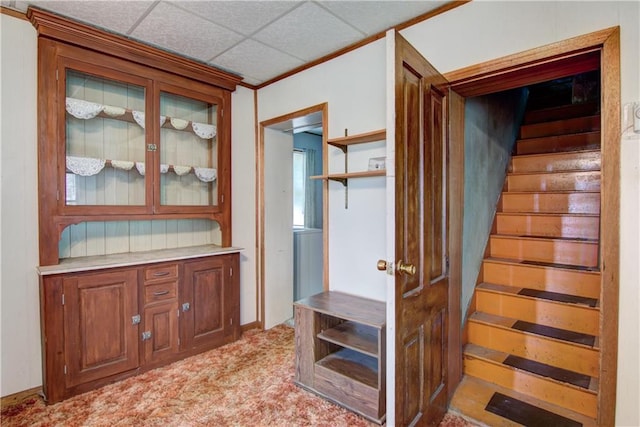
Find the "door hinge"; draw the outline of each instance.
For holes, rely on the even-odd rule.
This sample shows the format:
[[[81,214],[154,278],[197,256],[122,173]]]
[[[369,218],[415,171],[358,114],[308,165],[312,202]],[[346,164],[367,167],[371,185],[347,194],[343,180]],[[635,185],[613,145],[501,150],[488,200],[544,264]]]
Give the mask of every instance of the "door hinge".
[[[233,267],[230,267],[229,271],[230,269],[230,277],[234,276],[233,275]]]
[[[59,201],[60,199],[60,192],[58,189],[56,192],[56,200]]]
[[[221,195],[221,204],[225,203],[224,202],[224,195],[225,194]]]
[[[189,311],[190,309],[190,303],[188,302],[182,304],[182,311],[185,312]]]
[[[64,373],[64,375],[67,375],[67,365],[65,364],[63,369]]]
[[[59,79],[59,71],[56,69],[55,73],[56,81],[60,80]]]
[[[146,331],[142,332],[142,341],[146,341],[151,339],[151,331]]]
[[[65,294],[63,293],[61,297],[61,302],[64,307],[65,304]]]
[[[230,325],[233,325],[233,318],[230,318]]]

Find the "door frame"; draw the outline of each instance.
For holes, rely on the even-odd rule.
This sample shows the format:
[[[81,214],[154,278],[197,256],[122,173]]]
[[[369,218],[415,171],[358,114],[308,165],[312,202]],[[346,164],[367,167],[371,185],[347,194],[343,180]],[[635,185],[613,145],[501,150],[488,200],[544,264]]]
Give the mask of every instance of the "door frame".
[[[620,172],[621,105],[620,94],[620,27],[612,27],[463,68],[444,74],[454,90],[465,98],[487,94],[574,74],[594,65],[599,66],[601,73],[601,146],[602,165],[601,176],[600,247],[599,251],[601,271],[600,369],[598,395],[598,425],[613,425],[615,420],[617,374],[619,296],[619,270]],[[456,178],[464,181],[464,166],[454,169],[462,174]],[[450,363],[456,363],[451,359],[456,355],[450,355]]]
[[[327,150],[325,149],[328,130],[328,103],[323,103],[259,122],[258,130],[259,134],[256,146],[256,209],[257,213],[256,232],[256,240],[257,250],[256,254],[257,308],[257,319],[260,329],[264,329],[265,325],[265,195],[265,161],[264,157],[265,143],[264,129],[275,124],[309,115],[318,112],[322,112],[322,127],[323,131],[322,140],[322,153],[323,169],[326,173],[328,158]],[[328,290],[328,195],[326,189],[328,185],[326,180],[323,180],[323,289]]]

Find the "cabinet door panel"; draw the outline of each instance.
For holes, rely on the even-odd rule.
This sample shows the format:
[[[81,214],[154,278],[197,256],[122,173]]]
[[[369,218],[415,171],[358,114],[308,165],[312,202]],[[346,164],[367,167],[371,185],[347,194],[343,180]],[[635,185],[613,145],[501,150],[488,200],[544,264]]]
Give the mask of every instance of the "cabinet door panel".
[[[155,362],[171,358],[178,352],[178,301],[170,303],[165,303],[146,307],[144,311],[144,331],[150,333],[150,337],[144,341],[144,358],[146,363]]]
[[[126,271],[82,275],[66,278],[63,282],[65,301],[64,310],[65,348],[67,370],[66,385],[69,387],[123,372],[138,367],[138,326],[131,320],[137,313],[138,304],[137,297],[137,270],[124,270]]]
[[[185,349],[218,342],[224,339],[224,328],[230,322],[226,315],[224,303],[226,290],[225,283],[228,270],[225,266],[224,257],[213,257],[203,261],[189,262],[185,264],[185,278],[182,299],[184,303],[189,303],[189,309],[183,313],[182,345]]]

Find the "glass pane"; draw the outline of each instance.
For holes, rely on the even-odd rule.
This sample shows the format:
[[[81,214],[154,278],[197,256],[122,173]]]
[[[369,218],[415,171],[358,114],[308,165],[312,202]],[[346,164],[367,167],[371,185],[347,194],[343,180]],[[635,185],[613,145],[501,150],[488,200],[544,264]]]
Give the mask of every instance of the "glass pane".
[[[293,227],[305,227],[305,217],[306,179],[306,153],[303,151],[294,151],[293,156]]]
[[[161,126],[160,161],[160,203],[164,205],[214,206],[218,204],[217,170],[218,166],[217,139],[217,105],[168,93],[162,91],[160,100],[161,120],[165,122]]]
[[[65,200],[67,205],[145,205],[144,169],[145,149],[145,137],[144,122],[145,92],[144,87],[97,77],[68,69],[66,73],[66,191]]]

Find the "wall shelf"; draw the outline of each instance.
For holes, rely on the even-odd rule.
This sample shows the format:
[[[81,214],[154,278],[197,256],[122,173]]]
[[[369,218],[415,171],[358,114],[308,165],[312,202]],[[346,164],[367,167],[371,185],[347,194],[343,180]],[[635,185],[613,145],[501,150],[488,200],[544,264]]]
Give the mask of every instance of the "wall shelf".
[[[342,183],[345,189],[345,209],[348,209],[348,180],[354,178],[359,178],[378,177],[387,175],[385,169],[352,172],[348,172],[348,146],[353,145],[382,141],[386,139],[386,129],[376,130],[376,131],[329,139],[325,142],[329,145],[333,146],[342,150],[345,156],[345,160],[344,173],[335,173],[323,175],[311,176],[310,179],[323,179],[330,180]],[[345,134],[348,132],[345,128]]]

